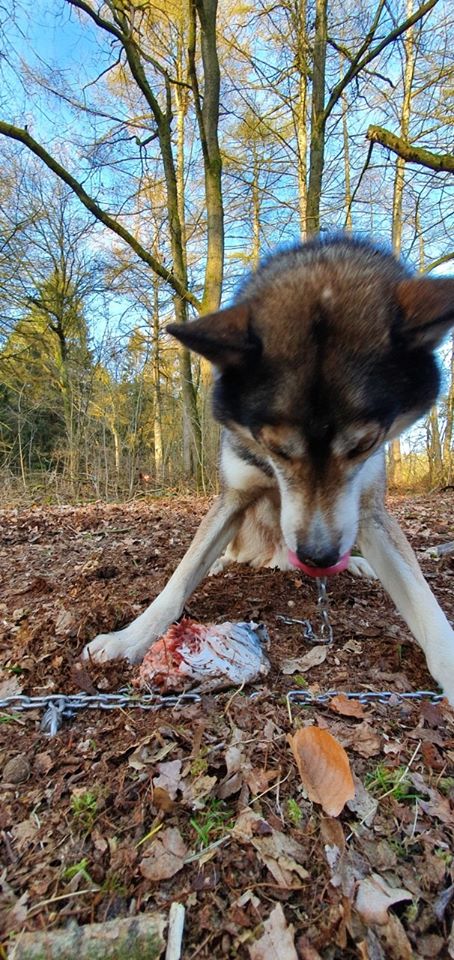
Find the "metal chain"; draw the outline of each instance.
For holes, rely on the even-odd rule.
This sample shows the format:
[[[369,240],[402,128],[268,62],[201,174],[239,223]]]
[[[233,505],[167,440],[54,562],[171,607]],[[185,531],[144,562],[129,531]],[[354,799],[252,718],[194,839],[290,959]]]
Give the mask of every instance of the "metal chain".
[[[19,712],[40,709],[45,710],[41,722],[41,730],[50,736],[55,736],[65,719],[72,719],[80,709],[97,709],[106,710],[132,708],[144,710],[156,710],[168,707],[176,707],[190,703],[198,704],[202,700],[200,693],[192,692],[164,696],[154,693],[138,695],[132,694],[126,688],[117,693],[89,695],[83,694],[52,694],[44,696],[36,696],[16,695],[0,699],[0,709],[11,709]],[[335,696],[342,695],[350,700],[356,700],[364,704],[378,702],[394,706],[404,700],[424,700],[436,703],[443,699],[443,694],[424,690],[411,692],[375,691],[345,691],[330,690],[323,693],[316,694],[306,690],[296,689],[288,691],[286,698],[289,704],[304,706],[325,705]],[[249,695],[250,699],[256,699],[265,693],[269,696],[270,690],[257,690]],[[275,694],[278,699],[281,694]]]
[[[364,704],[377,702],[394,706],[402,701],[411,700],[422,700],[437,703],[444,699],[444,694],[432,691],[422,690],[411,692],[381,691],[359,691],[331,690],[318,694],[314,694],[307,690],[296,689],[288,691],[287,698],[288,702],[305,706],[327,704],[333,698],[341,695],[349,700],[354,700]]]
[[[325,645],[333,643],[333,631],[329,616],[329,602],[327,594],[327,577],[316,578],[317,592],[318,590],[317,604],[320,621],[319,631],[318,636],[314,631],[311,621],[307,619],[302,619],[294,618],[282,615],[277,615],[277,619],[287,624],[299,624],[304,627],[303,634],[304,641],[313,644]]]
[[[126,687],[116,693],[88,695],[83,693],[70,695],[58,693],[42,696],[36,696],[16,695],[0,699],[0,708],[12,709],[20,712],[35,709],[45,710],[41,722],[41,730],[51,736],[55,735],[64,720],[73,718],[80,709],[96,709],[107,710],[127,708],[139,708],[143,710],[156,710],[167,707],[177,706],[187,703],[198,703],[202,700],[200,694],[192,692],[164,696],[156,693],[144,694],[132,694]]]

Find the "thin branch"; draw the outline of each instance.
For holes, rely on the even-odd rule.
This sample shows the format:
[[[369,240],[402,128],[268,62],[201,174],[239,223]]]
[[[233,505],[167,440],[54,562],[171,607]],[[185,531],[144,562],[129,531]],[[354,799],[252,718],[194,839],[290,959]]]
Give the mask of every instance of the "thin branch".
[[[174,274],[163,266],[133,235],[108,213],[88,194],[80,183],[25,130],[0,121],[0,134],[23,144],[44,162],[49,169],[65,182],[94,217],[122,239],[128,246],[132,248],[138,257],[149,266],[160,277],[167,282],[178,295],[199,310],[200,306],[198,299],[178,281]]]

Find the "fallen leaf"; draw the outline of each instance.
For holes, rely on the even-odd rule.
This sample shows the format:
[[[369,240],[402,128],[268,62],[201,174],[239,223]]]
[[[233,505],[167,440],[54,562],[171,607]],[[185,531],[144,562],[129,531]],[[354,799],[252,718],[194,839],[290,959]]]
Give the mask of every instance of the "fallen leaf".
[[[54,764],[54,760],[50,754],[45,752],[40,753],[36,754],[33,765],[33,772],[38,775],[42,777],[48,776],[47,775]]]
[[[182,789],[181,778],[181,773],[182,761],[178,759],[175,760],[159,763],[157,767],[160,775],[152,779],[154,788],[160,788],[166,790],[172,800],[175,800],[178,789]]]
[[[231,836],[235,839],[241,841],[248,841],[253,837],[256,824],[263,818],[251,809],[247,807],[239,815],[231,831]]]
[[[314,948],[310,941],[306,936],[303,935],[298,937],[297,943],[299,960],[322,960],[320,953]]]
[[[275,960],[279,958],[287,960],[299,960],[294,944],[294,929],[292,925],[288,925],[283,910],[282,906],[279,902],[274,908],[265,922],[263,935],[252,944],[248,946],[250,960]]]
[[[447,797],[443,797],[439,792],[434,789],[430,789],[430,799],[427,801],[421,800],[417,801],[420,807],[428,816],[433,817],[448,825],[452,826],[453,820],[453,815],[449,799]]]
[[[139,865],[140,872],[147,880],[156,881],[171,878],[183,868],[187,850],[179,830],[175,828],[166,828],[153,841],[150,851]]]
[[[367,790],[360,779],[354,776],[355,792],[354,797],[347,802],[348,809],[356,814],[362,823],[369,827],[372,825],[378,806],[378,800],[373,797]]]
[[[72,613],[69,611],[62,609],[59,613],[56,619],[55,624],[55,634],[58,636],[66,635],[74,626],[74,621]]]
[[[352,638],[344,644],[342,648],[342,652],[357,654],[361,654],[363,650],[363,646],[361,642],[356,640]]]
[[[376,926],[375,930],[384,949],[384,955],[387,960],[414,960],[415,955],[411,944],[399,917],[392,913],[388,915],[386,923],[380,926]]]
[[[330,699],[328,707],[338,714],[363,719],[365,716],[363,705],[357,700],[352,700],[343,694],[339,694]]]
[[[363,864],[359,857],[352,855],[351,849],[346,849],[343,827],[339,821],[333,818],[322,818],[320,822],[320,828],[324,843],[324,852],[331,874],[330,884],[334,887],[340,889],[344,897],[351,901],[358,881],[364,874]]]
[[[23,686],[16,675],[13,674],[0,680],[0,699],[20,695],[22,692]]]
[[[302,880],[307,878],[309,874],[303,865],[307,860],[307,854],[304,847],[290,837],[277,830],[272,830],[259,814],[254,812],[250,808],[246,808],[239,816],[231,832],[231,836],[237,841],[252,843],[259,857],[269,870],[279,886],[286,889],[295,885],[295,875]],[[269,828],[265,835],[263,828],[265,824]]]
[[[445,913],[452,900],[454,897],[454,883],[439,894],[434,902],[434,913],[439,921],[443,921]]]
[[[296,673],[303,673],[308,671],[313,667],[319,665],[325,661],[328,651],[327,646],[316,646],[301,658],[293,659],[288,659],[283,661],[281,670],[284,675],[290,675]]]
[[[350,746],[353,750],[361,756],[367,758],[376,755],[381,752],[381,738],[371,726],[365,721],[357,726],[345,742],[345,746]]]
[[[388,920],[388,909],[395,903],[405,900],[412,900],[413,896],[409,891],[403,888],[392,888],[379,874],[374,873],[360,880],[356,895],[355,906],[362,919],[368,924],[386,924]]]
[[[31,819],[27,819],[15,824],[11,829],[11,833],[18,850],[20,851],[30,846],[39,829],[37,823]]]
[[[310,800],[319,803],[329,816],[338,816],[347,801],[353,798],[355,789],[349,762],[346,752],[339,742],[326,730],[315,727],[307,727],[297,731],[293,736],[288,735],[288,741],[295,757],[302,782]]]
[[[428,742],[424,742],[421,746],[421,753],[425,766],[434,771],[439,772],[443,771],[445,764],[444,759],[440,752],[437,748],[434,743]]]
[[[256,796],[267,790],[270,784],[274,781],[278,781],[280,776],[280,769],[271,769],[265,770],[260,767],[253,767],[248,770],[246,770],[243,778],[249,787],[252,794]]]
[[[453,817],[450,801],[448,797],[444,797],[439,791],[427,785],[423,777],[417,772],[409,772],[409,778],[418,791],[428,796],[429,800],[418,799],[418,805],[428,816],[433,817],[448,825],[452,825]]]
[[[279,886],[286,889],[297,886],[296,876],[301,880],[306,880],[309,876],[308,872],[302,864],[307,861],[307,851],[296,841],[279,831],[272,831],[272,835],[254,837],[251,842],[262,861],[267,867]]]
[[[181,782],[182,797],[184,803],[190,806],[192,810],[202,809],[205,804],[205,800],[208,795],[212,793],[214,788],[218,782],[216,777],[203,774],[189,782],[187,779]]]

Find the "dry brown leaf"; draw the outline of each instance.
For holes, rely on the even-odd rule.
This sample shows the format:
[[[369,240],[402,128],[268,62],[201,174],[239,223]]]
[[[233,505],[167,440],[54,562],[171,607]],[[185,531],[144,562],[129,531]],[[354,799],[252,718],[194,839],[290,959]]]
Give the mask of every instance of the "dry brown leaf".
[[[338,694],[329,701],[329,708],[338,714],[363,719],[365,716],[363,704],[356,700],[350,700],[345,694]]]
[[[302,673],[309,671],[313,667],[319,665],[324,662],[327,656],[328,650],[327,646],[316,646],[301,658],[284,660],[282,664],[281,672],[285,675],[290,675],[297,672]]]
[[[261,816],[247,807],[240,814],[231,832],[232,837],[239,842],[247,842],[253,845],[259,857],[267,867],[279,886],[287,889],[298,884],[298,879],[302,880],[307,879],[308,873],[303,865],[307,860],[307,854],[304,847],[295,840],[279,831],[271,830],[267,835],[258,836],[259,825],[263,823]]]
[[[12,675],[3,677],[3,670],[0,676],[0,699],[22,694],[23,684],[19,683],[18,676]]]
[[[351,746],[353,750],[361,756],[367,758],[374,756],[381,752],[381,738],[371,726],[365,721],[359,724],[345,742],[347,746]]]
[[[185,780],[181,781],[182,798],[184,803],[190,806],[192,810],[202,809],[205,803],[205,798],[212,793],[214,788],[218,782],[216,777],[203,774],[191,781]]]
[[[339,742],[326,730],[315,727],[307,727],[297,731],[293,736],[288,735],[288,740],[296,760],[302,783],[310,799],[320,804],[329,817],[339,815],[347,801],[353,798],[355,789],[349,762],[346,752]]]
[[[159,763],[157,767],[160,775],[152,779],[154,788],[160,788],[166,790],[172,800],[175,800],[177,791],[182,788],[181,773],[182,762],[180,759]]]
[[[263,862],[267,867],[279,886],[285,889],[301,885],[298,880],[306,880],[310,874],[302,864],[307,861],[307,854],[305,848],[296,841],[279,831],[273,831],[271,835],[253,838],[251,842]]]
[[[187,849],[181,836],[180,831],[176,828],[166,828],[153,841],[150,851],[140,864],[140,872],[147,880],[158,881],[172,877],[183,868]]]
[[[403,900],[412,900],[413,896],[409,891],[403,888],[394,888],[388,885],[380,875],[373,873],[371,875],[360,880],[357,890],[355,905],[358,912],[364,921],[368,924],[386,924],[388,920],[388,908],[394,904]]]
[[[388,915],[386,923],[380,926],[376,926],[375,930],[384,949],[384,955],[387,960],[414,960],[415,955],[402,923],[397,915],[391,913]]]
[[[348,809],[355,813],[360,821],[367,826],[371,826],[374,820],[378,807],[378,800],[369,793],[359,778],[354,775],[355,792],[355,796],[347,802]]]
[[[264,923],[264,931],[262,936],[252,944],[248,946],[249,953],[251,960],[285,960],[299,960],[294,944],[294,927],[287,924],[282,906],[279,902],[274,908],[268,918]]]

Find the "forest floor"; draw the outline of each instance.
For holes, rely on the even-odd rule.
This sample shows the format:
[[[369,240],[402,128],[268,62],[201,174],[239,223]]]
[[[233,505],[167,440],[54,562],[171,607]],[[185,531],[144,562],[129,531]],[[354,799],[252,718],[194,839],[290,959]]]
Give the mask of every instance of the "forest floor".
[[[298,627],[281,624],[276,614],[316,617],[314,584],[300,574],[233,567],[204,581],[189,602],[189,614],[201,622],[256,619],[265,622],[272,640],[268,652],[272,668],[266,679],[252,687],[260,694],[250,700],[250,688],[203,696],[201,702],[152,712],[136,710],[81,711],[52,738],[40,732],[40,711],[15,714],[0,709],[0,823],[2,922],[9,950],[25,931],[42,931],[156,911],[166,913],[175,899],[186,907],[184,960],[225,957],[290,960],[454,957],[454,762],[454,713],[445,702],[400,701],[355,706],[353,716],[343,697],[324,706],[288,706],[287,691],[436,690],[421,653],[379,584],[343,574],[329,582],[334,641],[323,664],[301,664],[294,676],[282,673],[284,661],[309,653]],[[59,691],[115,691],[130,681],[137,670],[120,660],[107,665],[80,664],[78,658],[85,643],[97,633],[123,626],[157,595],[189,543],[208,501],[187,498],[117,505],[0,510],[0,698],[19,692],[38,695]],[[286,735],[307,724],[327,730],[346,748],[358,792],[338,817],[329,816],[305,794]],[[391,505],[418,553],[425,575],[449,617],[454,618],[453,558],[427,559],[426,548],[453,539],[453,491],[438,494],[391,499]]]

